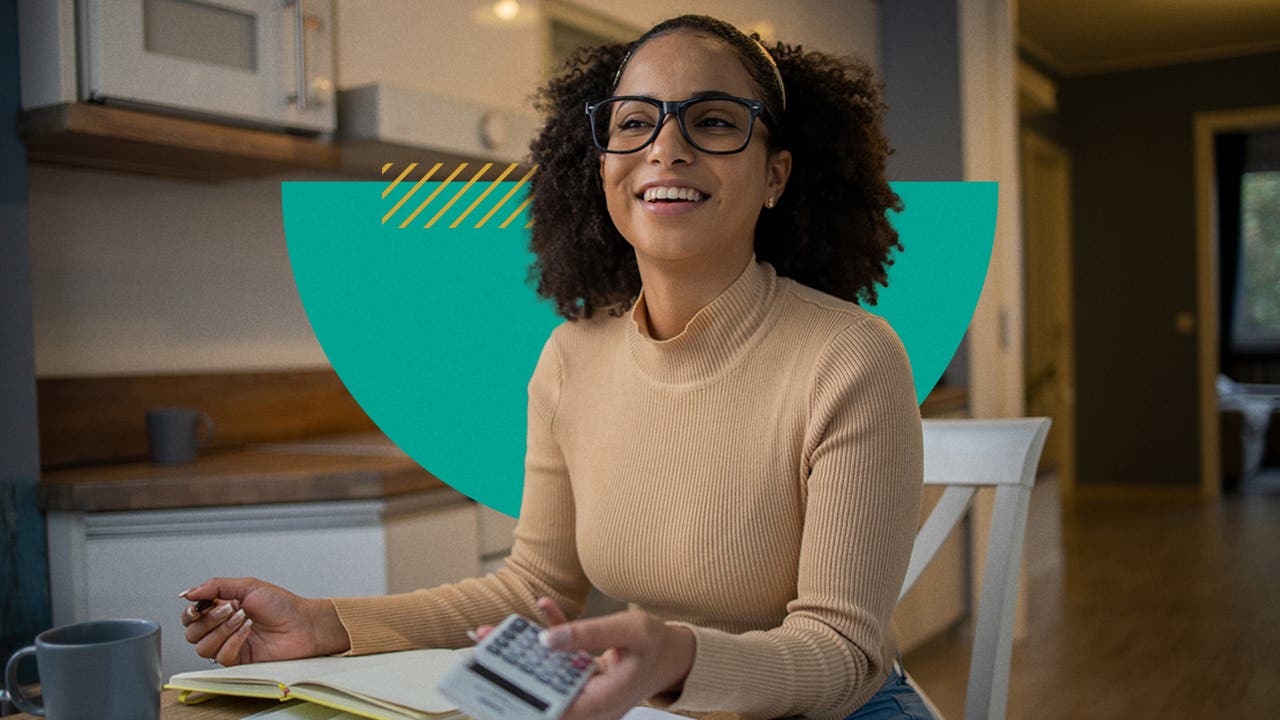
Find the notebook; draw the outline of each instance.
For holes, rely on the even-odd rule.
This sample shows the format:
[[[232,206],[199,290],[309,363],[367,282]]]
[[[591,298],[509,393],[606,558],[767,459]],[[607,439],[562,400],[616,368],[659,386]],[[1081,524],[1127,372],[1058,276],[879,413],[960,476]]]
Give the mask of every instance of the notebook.
[[[356,657],[320,657],[297,660],[259,663],[182,673],[173,676],[165,687],[180,690],[179,702],[194,704],[218,695],[229,695],[303,701],[374,720],[451,720],[468,718],[435,689],[436,681],[453,665],[471,653],[470,648],[458,650],[417,650]]]

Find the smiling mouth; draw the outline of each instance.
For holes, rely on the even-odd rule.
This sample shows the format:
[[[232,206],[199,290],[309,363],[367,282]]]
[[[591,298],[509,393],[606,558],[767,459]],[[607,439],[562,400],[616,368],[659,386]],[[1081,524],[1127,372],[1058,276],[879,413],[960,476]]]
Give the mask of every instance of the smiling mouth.
[[[701,202],[710,196],[695,189],[687,187],[651,186],[636,196],[645,202],[660,203]]]

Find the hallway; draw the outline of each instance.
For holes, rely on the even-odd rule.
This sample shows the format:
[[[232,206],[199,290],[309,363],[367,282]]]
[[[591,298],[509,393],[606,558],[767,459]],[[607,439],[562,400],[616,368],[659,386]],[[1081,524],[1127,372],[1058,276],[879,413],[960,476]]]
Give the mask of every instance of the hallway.
[[[1150,718],[1276,717],[1280,711],[1280,504],[1280,494],[1263,492],[1225,496],[1215,506],[1184,502],[1127,501],[1083,502],[1065,510],[1062,517],[1062,563],[1027,575],[1029,637],[1014,644],[1008,718],[1040,720]],[[970,646],[963,627],[908,654],[905,665],[949,719],[963,718],[963,698]]]

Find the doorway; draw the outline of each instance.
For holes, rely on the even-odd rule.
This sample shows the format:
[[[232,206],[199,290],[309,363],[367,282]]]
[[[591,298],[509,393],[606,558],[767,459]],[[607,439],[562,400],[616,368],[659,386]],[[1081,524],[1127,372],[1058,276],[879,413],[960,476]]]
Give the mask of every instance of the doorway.
[[[1197,320],[1200,329],[1198,353],[1201,454],[1200,495],[1206,499],[1217,498],[1222,491],[1223,446],[1217,386],[1217,378],[1221,364],[1220,352],[1221,332],[1220,322],[1222,298],[1219,283],[1219,244],[1215,144],[1218,136],[1226,133],[1259,132],[1280,127],[1280,106],[1200,113],[1195,116],[1193,124],[1195,161],[1197,238]]]
[[[1024,241],[1026,346],[1025,355],[1025,404],[1027,416],[1051,416],[1053,423],[1041,457],[1041,469],[1056,471],[1062,497],[1069,500],[1075,493],[1075,404],[1070,201],[1070,166],[1067,152],[1063,147],[1031,130],[1023,129],[1020,139]]]

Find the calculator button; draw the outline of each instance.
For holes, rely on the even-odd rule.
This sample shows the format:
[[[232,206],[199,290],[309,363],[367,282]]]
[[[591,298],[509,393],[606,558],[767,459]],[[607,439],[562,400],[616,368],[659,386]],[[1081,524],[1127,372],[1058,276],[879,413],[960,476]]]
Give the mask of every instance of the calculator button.
[[[528,627],[528,623],[522,618],[517,617],[512,621],[511,628],[517,630],[521,630]]]

